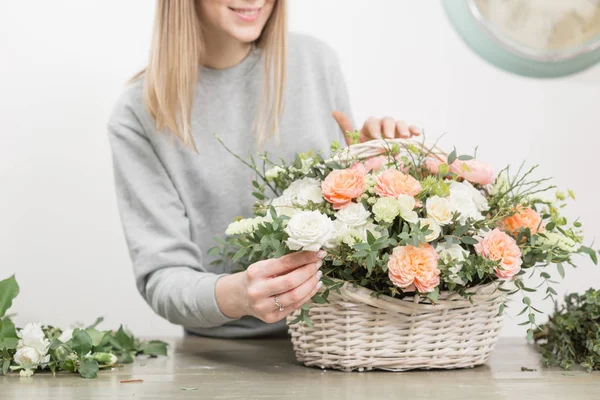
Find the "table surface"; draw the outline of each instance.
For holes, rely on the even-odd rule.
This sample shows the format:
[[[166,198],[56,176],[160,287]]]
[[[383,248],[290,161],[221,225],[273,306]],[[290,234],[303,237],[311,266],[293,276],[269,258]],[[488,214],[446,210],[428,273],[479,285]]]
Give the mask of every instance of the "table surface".
[[[16,374],[0,377],[0,399],[96,399],[145,398],[260,399],[435,399],[537,399],[600,399],[600,372],[589,374],[582,370],[570,371],[542,368],[539,363],[539,355],[533,347],[518,339],[501,339],[487,364],[471,369],[456,370],[416,371],[397,373],[378,371],[348,373],[304,367],[296,361],[289,339],[224,340],[194,337],[169,340],[169,356],[149,359],[138,358],[134,363],[109,371],[100,372],[97,380],[87,380],[73,374],[59,374],[39,373],[30,378],[23,378]],[[118,383],[129,379],[143,379],[142,383]],[[522,366],[536,371],[521,371]]]

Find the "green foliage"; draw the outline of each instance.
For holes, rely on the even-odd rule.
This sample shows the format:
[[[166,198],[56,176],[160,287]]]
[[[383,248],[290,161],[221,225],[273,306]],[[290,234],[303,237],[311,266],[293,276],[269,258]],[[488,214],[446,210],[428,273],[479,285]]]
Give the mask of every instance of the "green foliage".
[[[159,340],[143,341],[135,337],[121,326],[117,331],[101,331],[96,328],[104,319],[99,317],[94,323],[86,328],[78,328],[73,330],[72,337],[63,344],[59,338],[63,332],[58,328],[50,326],[43,326],[42,330],[46,339],[50,342],[48,349],[49,361],[36,365],[16,365],[14,358],[18,343],[17,329],[9,317],[5,315],[0,321],[0,374],[4,375],[11,371],[17,371],[25,369],[48,369],[53,373],[60,370],[78,373],[85,378],[96,378],[99,369],[114,366],[117,361],[121,363],[131,363],[137,355],[143,355],[154,357],[161,355],[167,355],[167,344]],[[4,314],[18,293],[18,285],[14,277],[0,281],[0,297]]]
[[[540,326],[540,330],[533,335],[535,340],[538,344],[543,357],[544,364],[551,366],[558,366],[568,370],[578,364],[590,372],[594,370],[600,370],[600,290],[590,289],[583,294],[572,293],[566,296],[564,304],[561,308],[555,302],[555,310],[546,324]]]

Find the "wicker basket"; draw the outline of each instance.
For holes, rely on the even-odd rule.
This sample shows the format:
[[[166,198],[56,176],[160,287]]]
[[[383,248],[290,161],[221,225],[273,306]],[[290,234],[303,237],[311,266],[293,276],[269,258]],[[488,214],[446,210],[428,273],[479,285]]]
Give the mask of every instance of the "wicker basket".
[[[372,291],[362,287],[354,287],[346,283],[340,290],[341,294],[332,291],[329,296],[330,304],[312,304],[309,316],[314,325],[310,327],[303,322],[288,326],[297,360],[308,366],[337,369],[345,371],[379,369],[393,371],[403,371],[413,369],[449,369],[471,367],[484,363],[492,352],[499,336],[503,322],[503,316],[498,315],[500,301],[493,285],[472,288],[473,304],[458,295],[441,293],[436,304],[420,303],[418,298],[395,299],[387,296],[371,297]],[[288,317],[288,324],[298,315],[297,311]]]

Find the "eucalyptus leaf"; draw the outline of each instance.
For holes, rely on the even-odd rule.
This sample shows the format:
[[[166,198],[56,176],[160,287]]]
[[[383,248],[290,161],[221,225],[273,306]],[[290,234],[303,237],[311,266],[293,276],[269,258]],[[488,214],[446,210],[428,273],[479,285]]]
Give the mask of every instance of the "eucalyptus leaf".
[[[97,378],[97,373],[99,369],[99,366],[96,360],[90,359],[85,359],[81,361],[78,370],[81,376],[87,379]]]

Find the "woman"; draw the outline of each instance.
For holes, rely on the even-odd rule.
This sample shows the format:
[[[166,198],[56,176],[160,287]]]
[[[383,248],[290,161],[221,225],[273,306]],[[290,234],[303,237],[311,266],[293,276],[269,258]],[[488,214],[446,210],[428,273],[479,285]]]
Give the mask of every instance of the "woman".
[[[237,154],[247,154],[259,149],[268,151],[275,157],[291,158],[294,153],[310,149],[328,149],[329,144],[340,137],[340,130],[352,131],[348,98],[338,61],[329,47],[310,37],[286,34],[286,0],[158,0],[154,34],[148,67],[137,76],[118,101],[108,124],[119,209],[139,291],[157,314],[195,334],[223,337],[238,337],[285,333],[284,318],[311,298],[319,288],[319,268],[325,252],[300,252],[250,265],[246,272],[218,271],[205,253],[236,215],[250,215],[253,200],[250,194],[252,175],[221,147],[212,134],[217,133]],[[361,139],[410,135],[416,128],[409,129],[402,121],[370,118],[361,130]]]

